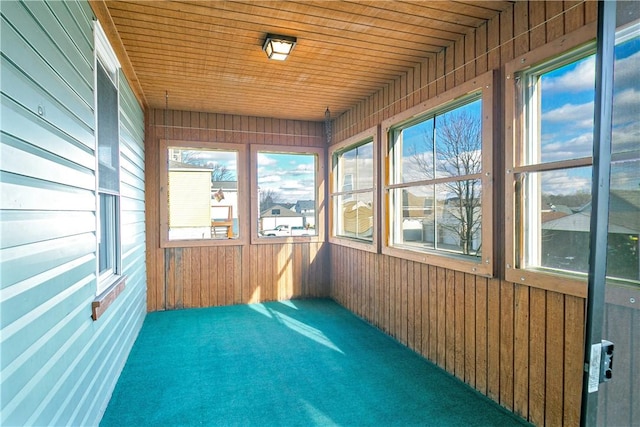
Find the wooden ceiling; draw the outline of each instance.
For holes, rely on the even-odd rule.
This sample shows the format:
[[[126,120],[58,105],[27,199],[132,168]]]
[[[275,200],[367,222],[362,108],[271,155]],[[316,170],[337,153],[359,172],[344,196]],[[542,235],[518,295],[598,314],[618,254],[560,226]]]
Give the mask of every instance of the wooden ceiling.
[[[129,78],[140,85],[137,89],[148,107],[165,109],[166,104],[171,109],[317,121],[323,119],[327,106],[334,117],[366,98],[425,58],[438,52],[468,32],[510,7],[511,1],[408,1],[372,0],[337,1],[329,0],[307,1],[242,1],[218,0],[209,1],[107,1],[101,6],[111,17],[114,24],[106,23],[108,35],[113,39],[115,28],[130,62],[130,67],[123,66]],[[287,61],[268,60],[261,48],[267,32],[297,37],[297,44]]]

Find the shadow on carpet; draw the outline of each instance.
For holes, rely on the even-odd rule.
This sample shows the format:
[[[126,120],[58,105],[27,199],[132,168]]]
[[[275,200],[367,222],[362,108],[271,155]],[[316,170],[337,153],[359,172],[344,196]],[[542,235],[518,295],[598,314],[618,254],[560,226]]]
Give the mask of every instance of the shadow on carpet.
[[[151,313],[147,316],[101,422],[100,426],[177,426],[181,425],[280,426],[399,426],[422,425],[445,426],[493,426],[528,425],[496,404],[340,306],[331,300],[296,300],[283,302]]]

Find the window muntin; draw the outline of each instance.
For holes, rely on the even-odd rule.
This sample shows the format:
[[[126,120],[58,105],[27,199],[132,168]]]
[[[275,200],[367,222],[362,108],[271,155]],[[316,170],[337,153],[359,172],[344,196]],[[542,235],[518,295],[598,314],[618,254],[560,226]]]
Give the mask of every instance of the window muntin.
[[[164,167],[161,174],[162,187],[161,198],[161,224],[162,242],[164,246],[200,246],[238,243],[247,233],[243,231],[243,214],[245,210],[245,195],[243,173],[244,146],[229,144],[206,144],[183,141],[162,141],[161,146]]]
[[[389,200],[390,246],[424,252],[460,255],[477,263],[482,255],[482,208],[483,136],[481,92],[475,92],[452,104],[439,108],[432,113],[390,129],[390,165]]]
[[[331,194],[333,210],[333,225],[332,236],[361,240],[367,242],[373,242],[374,234],[374,144],[372,137],[336,151],[332,155],[332,173],[335,184]]]
[[[252,214],[252,243],[264,243],[276,240],[289,240],[320,241],[324,233],[323,208],[323,197],[324,189],[322,148],[308,147],[251,145],[253,201]]]

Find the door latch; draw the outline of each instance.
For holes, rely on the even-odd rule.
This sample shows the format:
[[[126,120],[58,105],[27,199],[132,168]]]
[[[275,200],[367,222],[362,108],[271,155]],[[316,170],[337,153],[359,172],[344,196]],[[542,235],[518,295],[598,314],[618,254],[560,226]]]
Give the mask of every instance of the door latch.
[[[597,344],[592,344],[590,358],[588,364],[585,364],[585,371],[589,373],[588,388],[589,393],[597,392],[599,384],[611,380],[612,376],[613,358],[614,345],[611,341],[603,340]]]
[[[613,361],[614,343],[606,340],[602,340],[601,343],[602,348],[601,353],[600,374],[599,383],[610,381],[612,377]]]

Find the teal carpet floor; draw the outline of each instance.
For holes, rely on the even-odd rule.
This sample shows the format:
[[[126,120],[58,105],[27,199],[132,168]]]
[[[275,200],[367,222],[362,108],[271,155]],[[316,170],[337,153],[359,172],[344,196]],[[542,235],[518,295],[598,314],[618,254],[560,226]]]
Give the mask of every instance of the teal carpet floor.
[[[330,300],[296,300],[285,302],[149,313],[115,389],[100,426],[418,426],[498,426],[525,425],[519,419],[407,348]]]

